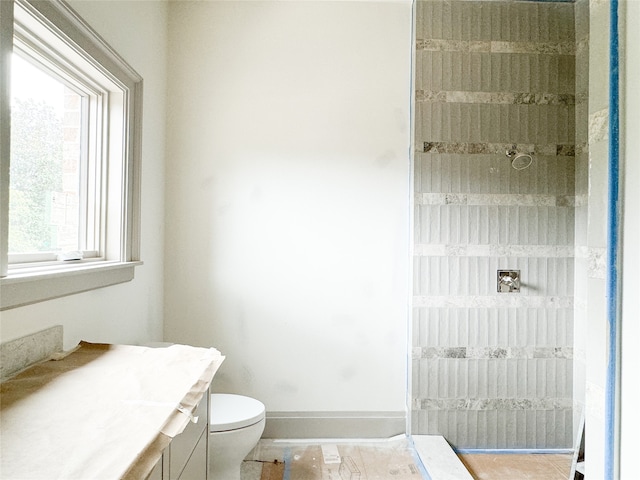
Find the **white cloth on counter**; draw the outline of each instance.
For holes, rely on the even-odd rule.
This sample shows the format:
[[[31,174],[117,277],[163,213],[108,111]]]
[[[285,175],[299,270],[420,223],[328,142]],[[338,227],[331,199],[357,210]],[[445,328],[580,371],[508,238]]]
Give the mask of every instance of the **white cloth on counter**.
[[[84,343],[61,359],[46,361],[33,366],[0,385],[0,477],[10,479],[67,479],[71,480],[94,479],[146,478],[166,447],[174,436],[182,432],[192,418],[191,414],[204,395],[224,358],[216,349],[176,345],[164,348]]]

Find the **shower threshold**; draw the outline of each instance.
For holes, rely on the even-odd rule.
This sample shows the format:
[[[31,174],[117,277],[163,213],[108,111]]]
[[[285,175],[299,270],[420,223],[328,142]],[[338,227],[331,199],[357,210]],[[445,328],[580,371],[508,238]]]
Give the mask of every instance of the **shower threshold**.
[[[412,435],[414,446],[431,480],[473,480],[472,476],[465,467],[459,458],[443,436],[437,435]]]

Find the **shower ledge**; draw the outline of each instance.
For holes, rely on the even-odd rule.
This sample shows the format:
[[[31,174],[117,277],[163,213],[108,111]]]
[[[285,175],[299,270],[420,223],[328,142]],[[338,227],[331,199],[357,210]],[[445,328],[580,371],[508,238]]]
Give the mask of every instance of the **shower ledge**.
[[[412,435],[412,439],[417,452],[431,480],[473,480],[473,478],[443,436],[437,435]]]

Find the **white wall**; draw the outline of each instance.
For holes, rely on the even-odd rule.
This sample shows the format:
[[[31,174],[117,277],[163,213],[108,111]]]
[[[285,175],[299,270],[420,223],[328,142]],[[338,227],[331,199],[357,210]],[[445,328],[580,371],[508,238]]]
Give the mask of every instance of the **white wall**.
[[[142,226],[141,255],[144,265],[137,268],[132,282],[1,312],[0,337],[3,342],[55,325],[63,325],[65,348],[71,348],[81,340],[115,343],[134,343],[161,339],[163,314],[162,293],[163,284],[162,271],[164,215],[164,186],[166,79],[166,36],[167,6],[165,2],[93,1],[70,0],[70,4],[144,79],[144,96],[142,166]]]
[[[621,224],[621,247],[619,253],[622,261],[620,292],[622,296],[621,310],[618,320],[621,336],[621,427],[620,478],[624,480],[637,478],[637,453],[638,441],[637,430],[640,420],[637,407],[639,394],[637,375],[640,359],[638,349],[640,305],[638,294],[640,287],[637,272],[640,268],[640,226],[637,208],[640,203],[640,176],[637,132],[640,127],[638,111],[640,104],[640,63],[634,48],[640,41],[638,29],[632,27],[640,22],[640,3],[624,0],[619,3],[620,51],[620,187],[622,219]],[[608,440],[605,419],[606,367],[608,359],[608,331],[606,311],[604,259],[606,243],[608,146],[609,36],[610,6],[608,2],[592,2],[590,6],[589,81],[590,140],[589,207],[588,237],[591,251],[602,256],[601,267],[590,269],[588,283],[588,329],[586,375],[586,456],[588,478],[604,478],[606,474],[604,460],[605,444]],[[598,117],[606,119],[603,123]]]
[[[264,401],[269,411],[401,411],[405,410],[408,288],[411,42],[411,4],[407,2],[250,2],[171,2],[169,9],[169,87],[165,293],[166,340],[217,347],[228,357],[214,381],[214,390],[252,395]]]
[[[638,296],[640,289],[640,280],[638,274],[640,270],[640,215],[638,211],[640,203],[640,143],[637,133],[640,129],[640,59],[635,48],[640,44],[640,30],[633,27],[640,24],[640,2],[634,1],[621,2],[623,11],[627,11],[621,26],[621,43],[622,47],[621,60],[622,69],[621,74],[622,84],[621,89],[623,104],[621,110],[621,127],[622,175],[621,186],[623,194],[623,245],[622,252],[623,261],[622,272],[623,278],[621,327],[622,341],[621,434],[621,479],[632,479],[638,475],[637,451],[640,443],[638,439],[638,427],[640,423],[640,413],[637,407],[640,396],[640,386],[637,380],[640,367],[640,350],[637,343],[640,338],[640,300]]]

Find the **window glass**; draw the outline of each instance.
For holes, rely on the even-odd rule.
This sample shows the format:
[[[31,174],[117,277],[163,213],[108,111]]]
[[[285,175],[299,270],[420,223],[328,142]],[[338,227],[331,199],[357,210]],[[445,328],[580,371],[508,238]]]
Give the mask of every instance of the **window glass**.
[[[11,144],[10,173],[9,254],[20,253],[71,251],[83,249],[80,241],[81,162],[83,126],[82,117],[82,97],[60,80],[33,63],[14,53],[12,60]]]

